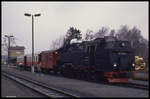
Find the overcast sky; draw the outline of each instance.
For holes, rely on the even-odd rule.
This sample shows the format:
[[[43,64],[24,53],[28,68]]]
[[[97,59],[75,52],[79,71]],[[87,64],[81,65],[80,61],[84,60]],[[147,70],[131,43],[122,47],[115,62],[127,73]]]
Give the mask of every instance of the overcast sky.
[[[34,28],[35,32],[34,36],[35,40],[35,52],[40,51],[46,50],[50,49],[51,42],[62,35],[65,35],[70,26],[76,27],[77,29],[81,30],[82,35],[84,35],[87,29],[94,30],[92,31],[96,32],[103,26],[110,27],[108,28],[118,30],[120,27],[120,25],[128,25],[130,29],[134,26],[135,26],[140,29],[142,34],[144,38],[149,39],[148,36],[148,20],[148,2],[2,2],[2,35],[13,35],[19,40],[16,40],[17,45],[24,46],[25,46],[25,53],[31,53],[32,30],[31,26],[33,25],[31,24],[32,20],[31,17],[24,16],[24,13],[31,13],[35,14],[37,13],[41,13],[41,17],[36,17],[34,22],[35,26]]]

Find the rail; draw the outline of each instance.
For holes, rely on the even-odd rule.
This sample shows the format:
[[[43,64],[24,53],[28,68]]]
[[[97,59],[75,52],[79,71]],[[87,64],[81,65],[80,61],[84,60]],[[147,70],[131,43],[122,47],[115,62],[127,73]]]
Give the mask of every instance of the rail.
[[[149,90],[149,86],[147,85],[140,84],[134,83],[117,83],[115,84],[108,84],[110,85],[114,85],[122,87],[126,87],[140,89],[145,90]]]
[[[44,95],[48,97],[55,98],[71,97],[79,98],[81,96],[74,95],[71,93],[66,92],[55,88],[53,88],[49,86],[44,85],[38,82],[30,80],[26,78],[19,77],[18,75],[13,75],[5,71],[6,72],[2,71],[2,75],[3,75],[13,80],[14,80],[19,83],[34,90],[34,91],[39,92],[39,93]]]

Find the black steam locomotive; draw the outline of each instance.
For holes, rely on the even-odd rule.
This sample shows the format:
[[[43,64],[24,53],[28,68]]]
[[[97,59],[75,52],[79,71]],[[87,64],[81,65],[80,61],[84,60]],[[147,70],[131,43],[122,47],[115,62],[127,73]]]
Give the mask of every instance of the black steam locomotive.
[[[38,63],[41,63],[41,67],[42,71],[46,71],[53,72],[56,74],[58,73],[62,75],[67,76],[74,78],[76,78],[102,81],[115,82],[127,82],[128,80],[133,78],[135,74],[135,69],[134,50],[135,49],[131,48],[131,45],[129,41],[122,41],[118,40],[114,37],[107,36],[107,37],[102,38],[98,38],[94,40],[90,41],[84,41],[80,43],[77,43],[67,44],[63,47],[57,50],[45,51],[35,54],[34,65],[36,71]],[[17,63],[16,61],[17,66],[21,61],[23,63],[25,68],[31,68],[32,64],[31,65],[32,61],[31,59],[32,55],[22,55],[24,56],[17,57]]]
[[[57,51],[57,52],[60,56],[61,57],[57,60],[56,61],[53,68],[55,72],[60,72],[61,74],[71,76],[75,78],[89,79],[98,80],[106,80],[109,82],[127,82],[128,80],[133,78],[135,74],[135,69],[134,50],[131,46],[130,42],[128,41],[123,41],[117,40],[117,38],[109,36],[107,36],[103,38],[98,38],[94,40],[90,41],[84,41],[81,43],[73,43],[62,48],[58,50]]]

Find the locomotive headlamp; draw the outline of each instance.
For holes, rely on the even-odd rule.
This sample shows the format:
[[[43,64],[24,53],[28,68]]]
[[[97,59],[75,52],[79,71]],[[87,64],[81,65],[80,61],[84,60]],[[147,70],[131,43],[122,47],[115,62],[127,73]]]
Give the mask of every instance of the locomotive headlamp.
[[[55,54],[58,54],[58,52],[55,52]]]
[[[115,63],[112,65],[115,67],[118,65]]]
[[[132,66],[134,67],[135,65],[133,62]]]
[[[124,47],[125,45],[124,41],[122,44],[121,42],[121,46]]]

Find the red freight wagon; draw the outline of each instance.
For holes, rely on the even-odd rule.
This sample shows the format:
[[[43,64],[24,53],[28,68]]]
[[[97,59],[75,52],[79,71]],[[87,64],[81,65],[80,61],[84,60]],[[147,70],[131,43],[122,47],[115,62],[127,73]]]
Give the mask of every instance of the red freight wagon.
[[[28,54],[27,56],[26,54],[24,58],[25,64],[27,67],[31,67],[32,65],[32,54]],[[38,62],[39,58],[39,54],[41,53],[35,53],[34,55],[34,59],[33,63],[36,68],[38,66],[36,65],[40,62]]]
[[[47,69],[53,70],[53,67],[56,62],[60,57],[60,56],[57,51],[42,51],[41,54],[42,68]]]

